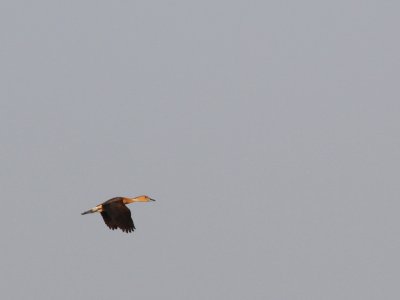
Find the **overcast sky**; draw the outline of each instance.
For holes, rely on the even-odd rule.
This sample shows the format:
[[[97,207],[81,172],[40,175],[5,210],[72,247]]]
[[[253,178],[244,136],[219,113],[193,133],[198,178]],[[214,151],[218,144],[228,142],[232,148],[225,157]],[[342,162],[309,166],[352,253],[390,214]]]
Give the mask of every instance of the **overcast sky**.
[[[236,1],[218,0],[188,1],[174,0],[152,1],[19,1],[3,0],[0,4],[0,189],[1,196],[0,299],[205,299],[338,300],[399,299],[400,179],[399,3],[395,1]],[[137,230],[132,234],[108,230],[100,215],[79,215],[84,211],[114,196],[134,196],[146,193],[158,202],[130,204]]]

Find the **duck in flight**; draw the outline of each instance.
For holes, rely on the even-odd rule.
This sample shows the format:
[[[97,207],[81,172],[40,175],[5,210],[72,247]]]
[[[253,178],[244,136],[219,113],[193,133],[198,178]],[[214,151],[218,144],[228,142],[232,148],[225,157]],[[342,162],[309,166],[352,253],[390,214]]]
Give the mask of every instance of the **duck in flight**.
[[[82,213],[82,215],[99,212],[102,216],[105,223],[110,229],[114,230],[120,228],[122,231],[127,233],[135,231],[135,227],[131,216],[131,212],[126,205],[135,202],[146,202],[155,201],[155,200],[145,195],[144,195],[133,198],[121,197],[116,197],[108,200],[103,203],[98,205],[91,209]]]

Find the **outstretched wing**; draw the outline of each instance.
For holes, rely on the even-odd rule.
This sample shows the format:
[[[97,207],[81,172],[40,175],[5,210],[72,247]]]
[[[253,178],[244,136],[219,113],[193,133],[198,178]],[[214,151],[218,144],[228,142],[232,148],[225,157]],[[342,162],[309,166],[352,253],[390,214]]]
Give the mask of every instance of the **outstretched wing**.
[[[135,227],[133,221],[131,217],[131,212],[128,207],[124,204],[120,202],[115,202],[103,205],[103,212],[101,213],[106,224],[110,229],[114,229],[119,228],[123,231],[128,233],[134,231]]]
[[[105,223],[110,229],[114,230],[118,228],[117,224],[115,223],[106,211],[102,211],[101,214]]]

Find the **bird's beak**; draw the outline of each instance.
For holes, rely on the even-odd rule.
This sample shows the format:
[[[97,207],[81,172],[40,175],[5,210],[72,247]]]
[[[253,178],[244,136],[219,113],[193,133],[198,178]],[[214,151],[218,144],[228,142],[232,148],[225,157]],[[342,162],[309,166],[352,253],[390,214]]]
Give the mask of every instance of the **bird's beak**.
[[[91,210],[87,210],[89,211],[86,211],[80,214],[82,215],[89,214],[89,213],[93,213],[93,211]]]
[[[155,199],[149,198],[150,201],[157,201]]]

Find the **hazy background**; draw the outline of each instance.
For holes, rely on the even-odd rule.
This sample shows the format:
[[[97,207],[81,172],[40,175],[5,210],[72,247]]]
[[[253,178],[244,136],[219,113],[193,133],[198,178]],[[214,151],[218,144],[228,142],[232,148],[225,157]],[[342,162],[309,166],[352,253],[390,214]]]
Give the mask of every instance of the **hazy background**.
[[[395,1],[232,1],[222,0],[190,1],[20,1],[2,0],[0,6],[0,184],[1,197],[0,298],[5,299],[298,299],[395,299],[400,297],[399,284],[400,219],[399,148],[400,4]],[[80,216],[81,212],[114,196],[134,196],[146,193],[159,201],[131,205],[137,230],[132,234],[108,230],[99,215]]]

